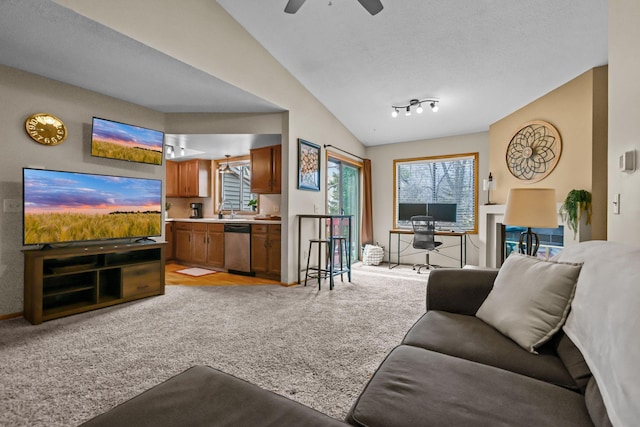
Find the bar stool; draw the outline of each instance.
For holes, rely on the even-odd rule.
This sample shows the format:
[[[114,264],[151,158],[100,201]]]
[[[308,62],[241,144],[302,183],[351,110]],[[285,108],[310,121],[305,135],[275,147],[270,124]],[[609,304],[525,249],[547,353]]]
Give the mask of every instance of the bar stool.
[[[322,244],[326,245],[325,248],[325,258],[329,258],[329,240],[323,239],[309,239],[309,245],[306,271],[305,276],[304,286],[306,286],[308,278],[318,278],[318,288],[321,289],[321,280],[329,277],[329,263],[325,264],[327,268],[322,268],[322,258],[323,257],[319,256],[318,261],[318,265],[314,267],[310,267],[310,262],[312,251],[314,245],[318,245],[318,253],[321,254],[322,252]],[[317,271],[314,273],[309,271]]]
[[[342,236],[332,236],[330,240],[330,258],[329,262],[331,263],[329,268],[331,277],[330,280],[330,288],[333,289],[333,276],[340,274],[342,283],[344,281],[343,274],[348,271],[349,266],[345,266],[346,257],[347,253],[347,244],[346,237]],[[336,251],[339,256],[339,262],[338,269],[334,264],[336,255]]]
[[[347,253],[347,248],[346,237],[342,236],[333,236],[328,239],[309,239],[309,247],[304,286],[306,286],[308,278],[318,278],[318,288],[321,289],[321,283],[322,279],[330,278],[330,290],[332,290],[334,285],[333,277],[340,274],[342,283],[344,280],[343,274],[349,271],[349,266],[345,264]],[[319,245],[318,252],[322,252],[321,248],[324,243],[326,253],[325,268],[322,267],[322,256],[318,260],[318,266],[310,266],[311,253],[314,245]],[[336,264],[335,259],[337,253],[339,264],[336,269]]]

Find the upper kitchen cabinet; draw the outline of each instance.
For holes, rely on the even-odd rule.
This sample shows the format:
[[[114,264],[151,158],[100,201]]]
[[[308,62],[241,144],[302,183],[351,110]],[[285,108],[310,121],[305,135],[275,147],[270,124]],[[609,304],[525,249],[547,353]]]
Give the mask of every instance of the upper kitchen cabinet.
[[[269,146],[250,150],[251,184],[251,192],[259,194],[277,194],[281,193],[281,145]]]
[[[194,159],[181,162],[166,161],[166,197],[209,197],[210,178],[209,177],[211,162],[208,160]]]
[[[180,197],[179,174],[179,163],[172,161],[166,161],[166,177],[165,181],[166,193],[166,197]]]

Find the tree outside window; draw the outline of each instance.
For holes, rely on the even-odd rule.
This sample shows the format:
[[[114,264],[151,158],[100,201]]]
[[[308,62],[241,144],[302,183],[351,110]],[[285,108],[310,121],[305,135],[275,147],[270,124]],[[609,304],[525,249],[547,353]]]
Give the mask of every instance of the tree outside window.
[[[399,204],[404,203],[426,204],[433,203],[452,203],[457,205],[457,215],[456,222],[452,224],[448,223],[446,227],[461,231],[477,232],[477,181],[478,153],[472,153],[443,157],[434,157],[394,160],[395,178],[394,222],[396,227],[410,227],[410,221],[400,221],[398,216]]]

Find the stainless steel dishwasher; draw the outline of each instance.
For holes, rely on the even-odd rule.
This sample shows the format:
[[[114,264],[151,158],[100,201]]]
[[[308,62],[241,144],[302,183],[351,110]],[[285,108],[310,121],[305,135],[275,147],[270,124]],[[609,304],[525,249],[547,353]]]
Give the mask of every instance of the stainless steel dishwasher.
[[[234,272],[246,274],[251,273],[251,224],[232,224],[226,223],[224,226],[224,231],[225,247],[224,251],[225,255],[225,268],[230,272]]]

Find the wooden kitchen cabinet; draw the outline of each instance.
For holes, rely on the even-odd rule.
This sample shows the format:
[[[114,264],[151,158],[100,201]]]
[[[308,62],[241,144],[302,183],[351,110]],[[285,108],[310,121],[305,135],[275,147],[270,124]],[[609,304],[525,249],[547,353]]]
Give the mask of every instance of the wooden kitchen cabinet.
[[[179,184],[179,163],[172,161],[166,161],[166,171],[165,169],[166,177],[165,181],[166,193],[166,197],[180,197]]]
[[[175,259],[180,262],[191,262],[191,239],[192,223],[186,222],[174,222],[174,243]]]
[[[210,224],[207,225],[207,246],[206,265],[220,268],[224,268],[224,224]]]
[[[165,254],[165,261],[169,261],[174,259],[175,255],[174,244],[174,228],[172,222],[165,222],[165,239],[166,243]]]
[[[251,184],[251,192],[259,194],[277,194],[281,193],[281,145],[265,147],[250,150]]]
[[[205,265],[207,258],[207,223],[193,223],[192,225],[191,240],[192,244],[191,251],[191,262],[200,265]]]
[[[181,162],[169,161],[166,162],[166,197],[209,197],[210,193],[210,172],[211,162],[207,160],[196,159]]]
[[[175,222],[174,229],[175,253],[175,258],[180,262],[191,265],[197,265],[205,267],[209,267],[224,268],[224,224],[218,223]]]
[[[280,265],[281,259],[281,224],[252,224],[251,247],[251,270],[261,277],[265,277],[279,280],[281,271]]]

